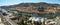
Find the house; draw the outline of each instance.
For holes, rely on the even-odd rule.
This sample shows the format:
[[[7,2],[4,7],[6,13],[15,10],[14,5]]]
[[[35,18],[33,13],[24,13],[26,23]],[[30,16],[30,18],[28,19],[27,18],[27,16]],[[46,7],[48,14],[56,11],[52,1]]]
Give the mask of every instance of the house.
[[[39,17],[30,17],[29,20],[37,22],[39,22],[39,23],[44,21],[43,18]]]

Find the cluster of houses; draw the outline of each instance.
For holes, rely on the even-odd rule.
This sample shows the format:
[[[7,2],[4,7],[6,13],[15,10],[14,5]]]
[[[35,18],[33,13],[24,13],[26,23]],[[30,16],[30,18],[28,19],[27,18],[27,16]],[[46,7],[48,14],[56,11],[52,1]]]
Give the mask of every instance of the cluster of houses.
[[[38,17],[30,17],[29,19],[30,21],[34,21],[40,23],[44,24],[45,23],[45,25],[50,25],[51,24],[56,25],[60,25],[60,18],[59,17],[53,18],[55,19],[50,19]],[[44,22],[44,23],[43,23],[43,22]]]

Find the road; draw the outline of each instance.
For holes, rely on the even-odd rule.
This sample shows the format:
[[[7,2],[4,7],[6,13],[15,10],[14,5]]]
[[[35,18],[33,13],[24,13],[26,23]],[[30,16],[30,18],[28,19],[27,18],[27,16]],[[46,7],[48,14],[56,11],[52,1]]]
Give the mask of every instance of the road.
[[[7,16],[3,16],[3,17],[7,22],[8,20],[8,24],[9,23],[12,25],[19,25],[17,24],[11,20],[8,16],[7,14]]]
[[[6,16],[3,16],[6,20],[7,21],[12,25],[19,25],[17,24],[10,19]]]

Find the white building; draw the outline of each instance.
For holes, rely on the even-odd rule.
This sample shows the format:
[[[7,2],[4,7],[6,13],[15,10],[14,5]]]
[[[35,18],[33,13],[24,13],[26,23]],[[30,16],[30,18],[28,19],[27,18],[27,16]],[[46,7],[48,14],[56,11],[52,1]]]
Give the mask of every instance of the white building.
[[[2,22],[1,19],[0,17],[0,22]]]
[[[43,18],[39,17],[31,17],[28,19],[36,22],[43,22],[45,20]]]

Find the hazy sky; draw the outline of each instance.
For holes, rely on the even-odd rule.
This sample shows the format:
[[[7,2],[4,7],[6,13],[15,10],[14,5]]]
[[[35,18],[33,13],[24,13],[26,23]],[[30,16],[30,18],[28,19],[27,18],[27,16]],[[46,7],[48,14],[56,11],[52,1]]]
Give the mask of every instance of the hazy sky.
[[[31,3],[34,2],[32,3],[44,2],[51,3],[55,3],[60,4],[60,0],[0,0],[0,6],[12,5],[14,4],[25,3]]]

